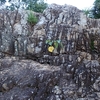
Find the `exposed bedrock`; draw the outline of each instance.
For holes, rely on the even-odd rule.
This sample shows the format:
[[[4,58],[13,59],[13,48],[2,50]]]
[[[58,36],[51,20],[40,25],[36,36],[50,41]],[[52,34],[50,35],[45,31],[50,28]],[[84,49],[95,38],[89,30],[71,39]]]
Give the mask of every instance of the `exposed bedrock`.
[[[44,55],[48,55],[48,57],[51,55],[59,56],[57,55],[61,54],[74,54],[78,51],[83,51],[91,54],[92,53],[100,53],[100,25],[100,21],[99,19],[95,19],[87,18],[82,11],[78,9],[75,7],[67,5],[59,6],[61,5],[58,5],[54,4],[50,6],[41,14],[35,13],[35,14],[38,18],[39,19],[37,24],[34,26],[30,26],[30,25],[27,21],[27,19],[29,11],[22,10],[14,11],[5,11],[7,10],[0,11],[0,22],[1,20],[0,27],[0,51],[6,52],[11,54],[14,55],[21,55],[25,56],[28,55],[33,56],[37,58],[43,58]],[[49,46],[54,46],[54,49],[51,54],[48,50]],[[5,55],[1,53],[1,57]]]
[[[99,93],[100,95],[100,84],[99,86],[100,80],[100,66],[97,61],[85,62],[79,65],[76,65],[79,67],[76,68],[76,66],[75,65],[63,65],[64,67],[64,71],[62,67],[56,66],[51,66],[47,64],[41,64],[36,62],[32,60],[21,60],[17,57],[6,57],[2,59],[0,59],[0,100],[77,100],[84,99],[88,100],[95,99],[99,100],[100,98]],[[74,74],[73,72],[74,68],[77,69]],[[91,68],[90,66],[91,63]]]
[[[85,16],[83,12],[75,7],[69,5],[65,5],[61,6],[60,5],[52,4],[41,14],[33,12],[38,18],[38,23],[32,27],[27,21],[28,15],[30,11],[23,10],[13,11],[1,10],[0,13],[0,100],[92,100],[90,99],[96,100],[100,100],[100,19],[92,19]]]

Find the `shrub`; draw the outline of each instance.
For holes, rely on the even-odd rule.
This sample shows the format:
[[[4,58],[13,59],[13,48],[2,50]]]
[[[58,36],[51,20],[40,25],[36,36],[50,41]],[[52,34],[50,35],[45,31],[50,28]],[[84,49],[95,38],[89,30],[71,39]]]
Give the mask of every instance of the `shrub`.
[[[28,23],[32,26],[34,26],[38,21],[37,17],[31,12],[28,14],[28,20],[27,18]]]
[[[45,0],[21,0],[24,1],[26,5],[26,9],[29,10],[30,10],[41,13],[47,8],[48,4],[43,1]]]

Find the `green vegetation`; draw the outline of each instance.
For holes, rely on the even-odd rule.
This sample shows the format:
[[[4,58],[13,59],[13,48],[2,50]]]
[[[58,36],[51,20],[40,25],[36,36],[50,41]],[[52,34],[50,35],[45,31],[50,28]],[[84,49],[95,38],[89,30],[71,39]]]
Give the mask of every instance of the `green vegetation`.
[[[95,0],[93,8],[92,7],[91,11],[93,15],[93,18],[97,18],[96,19],[100,18],[100,0]]]
[[[84,9],[83,11],[86,16],[88,16],[90,11],[89,9]]]
[[[38,12],[42,13],[44,10],[45,9],[47,8],[47,3],[46,3],[42,0],[37,0],[31,1],[33,0],[28,1],[26,0],[27,1],[25,2],[27,6],[26,9],[36,11],[34,12]],[[24,0],[22,0],[24,1],[26,1]]]
[[[12,0],[8,0],[8,1],[11,5],[6,7],[7,10],[12,10],[10,11],[15,10],[16,10],[20,8],[34,11],[35,12],[43,13],[41,12],[45,11],[43,10],[47,8],[48,4],[43,1],[45,0],[18,0],[18,2],[14,1],[16,2],[12,2]],[[0,0],[0,4],[1,6],[5,4],[6,0]]]
[[[86,16],[92,18],[92,14],[90,9],[89,8],[87,9],[82,10]]]
[[[28,23],[32,26],[34,26],[38,21],[37,17],[30,11],[29,15],[28,13],[28,18],[27,19]]]
[[[95,1],[92,8],[90,9],[84,9],[83,11],[86,15],[87,16],[91,18],[96,18],[96,19],[100,18],[100,0],[95,0]]]
[[[61,40],[46,40],[46,44],[50,46],[47,48],[51,48],[47,50],[50,51],[54,52],[53,51],[53,47],[55,49],[58,49],[60,46],[60,49],[63,48],[63,44],[62,44]]]
[[[15,1],[14,3],[13,0],[8,0],[8,1],[11,5],[10,6],[6,6],[7,11],[8,10],[12,10],[10,11],[16,10],[22,8],[22,9],[33,10],[31,11],[42,13],[44,10],[45,9],[47,8],[48,4],[43,1],[45,0],[18,0],[18,2]],[[6,0],[0,0],[0,5],[1,7],[4,3],[5,5]]]
[[[94,40],[91,40],[90,47],[92,51],[95,49],[94,44]]]
[[[90,9],[86,9],[82,11],[87,15],[85,16],[87,16],[91,18],[95,18],[96,19],[100,18],[100,0],[95,0],[95,1],[92,8]]]
[[[0,0],[0,5],[3,5],[6,1],[7,0]],[[11,0],[9,0],[9,1],[10,1]]]
[[[12,11],[17,10],[21,7],[20,6],[19,4],[16,5],[12,3],[11,5],[6,7],[6,9]]]

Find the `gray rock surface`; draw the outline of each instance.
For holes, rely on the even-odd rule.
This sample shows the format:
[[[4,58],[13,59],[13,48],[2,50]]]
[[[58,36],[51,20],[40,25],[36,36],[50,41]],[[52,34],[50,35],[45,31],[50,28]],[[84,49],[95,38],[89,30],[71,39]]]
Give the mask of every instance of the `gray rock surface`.
[[[36,13],[32,12],[38,17],[38,23],[32,27],[27,21],[29,11],[23,10],[13,11],[1,10],[0,13],[0,100],[99,100],[100,98],[100,40],[100,19],[92,19],[85,16],[83,12],[75,7],[69,5],[65,5],[61,6],[60,5],[52,4],[41,14]]]
[[[24,56],[28,55],[33,56],[37,58],[41,58],[43,62],[43,56],[47,54],[49,58],[47,59],[51,60],[49,56],[52,54],[53,55],[58,57],[59,54],[74,54],[78,51],[88,52],[87,56],[94,53],[100,53],[100,28],[99,30],[100,25],[100,21],[99,19],[95,19],[87,18],[82,11],[78,9],[75,7],[67,5],[59,6],[61,5],[52,4],[42,13],[44,14],[38,14],[33,12],[37,17],[38,15],[38,22],[35,26],[31,26],[27,21],[28,15],[30,11],[21,10],[15,11],[0,10],[0,22],[1,20],[0,27],[1,25],[0,32],[0,51],[6,52],[13,55],[24,55]],[[48,49],[51,44],[53,47],[54,45],[54,52],[53,50],[51,54]],[[93,57],[96,55],[92,55],[91,58],[90,57],[86,59],[96,59]],[[5,56],[5,54],[4,53],[0,53],[1,57]],[[49,40],[49,42],[47,43],[45,42]],[[45,61],[44,61],[45,64],[47,62]],[[52,43],[50,44],[50,40]],[[54,62],[55,64],[57,63],[55,62]]]
[[[62,76],[62,75],[59,67],[56,66],[42,65],[38,63],[31,60],[20,60],[14,57],[11,58],[7,57],[3,59],[0,59],[0,91],[0,100],[43,100],[41,99],[46,100],[46,99],[52,91],[53,87],[58,84],[58,83],[60,79],[58,78]],[[60,89],[58,92],[58,90],[54,92],[56,92],[61,94]]]
[[[0,100],[82,100],[91,100],[91,99],[95,100],[99,100],[100,98],[99,93],[100,95],[100,87],[99,85],[100,81],[100,77],[96,78],[95,76],[97,75],[100,76],[100,74],[95,73],[95,69],[91,74],[88,72],[90,71],[89,68],[91,66],[87,66],[87,69],[84,69],[83,65],[78,66],[78,67],[74,75],[75,75],[73,80],[73,74],[69,71],[70,72],[67,72],[61,68],[63,67],[57,66],[51,66],[47,64],[41,64],[36,62],[32,60],[22,59],[17,58],[19,57],[5,57],[2,59],[0,59]],[[88,79],[89,74],[91,75],[90,76],[91,80]],[[94,67],[100,67],[98,65]],[[91,72],[92,70],[94,68],[91,68]],[[81,70],[78,69],[82,68],[81,69]],[[93,80],[91,79],[94,78]],[[94,62],[93,60],[92,62]],[[100,70],[99,71],[100,73]]]

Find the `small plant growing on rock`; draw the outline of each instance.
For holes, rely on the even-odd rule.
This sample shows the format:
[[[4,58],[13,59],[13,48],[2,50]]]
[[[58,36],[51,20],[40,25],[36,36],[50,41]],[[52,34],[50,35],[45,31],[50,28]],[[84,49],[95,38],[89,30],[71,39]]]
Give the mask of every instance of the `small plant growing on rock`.
[[[90,47],[92,51],[95,49],[94,44],[94,40],[91,40]]]
[[[31,12],[28,14],[28,20],[27,18],[28,23],[32,26],[34,26],[38,21],[37,17]]]
[[[61,50],[62,47],[63,49],[63,43],[62,45],[61,40],[46,40],[46,44],[48,44],[49,45],[48,50],[49,52],[53,52],[55,50],[53,49],[58,49],[59,46]]]

